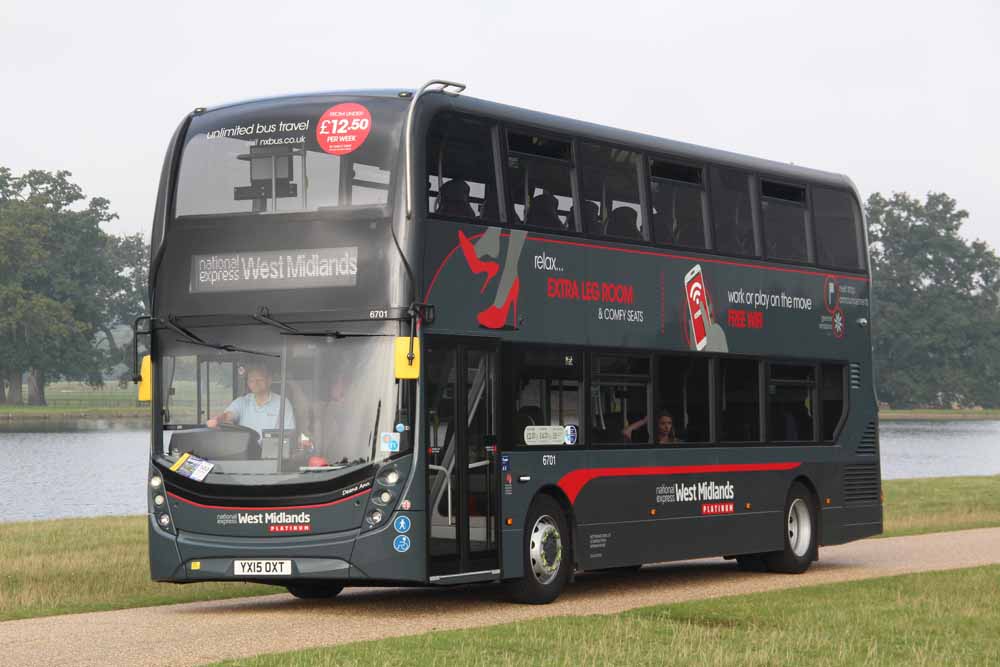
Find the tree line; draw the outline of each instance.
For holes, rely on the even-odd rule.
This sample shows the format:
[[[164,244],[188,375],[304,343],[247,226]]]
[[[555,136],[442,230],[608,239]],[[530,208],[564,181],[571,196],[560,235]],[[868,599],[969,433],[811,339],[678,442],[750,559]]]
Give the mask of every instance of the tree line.
[[[45,385],[56,379],[70,379],[100,387],[105,373],[128,357],[128,350],[117,345],[112,330],[147,310],[146,281],[149,250],[142,234],[116,235],[107,233],[101,226],[117,218],[106,198],[98,197],[86,199],[81,188],[71,181],[70,172],[32,170],[16,176],[9,168],[0,167],[0,379],[0,403],[45,405]],[[27,378],[27,397],[23,395],[22,381]]]
[[[86,198],[67,171],[32,170],[17,176],[8,167],[0,169],[0,403],[45,404],[45,384],[58,379],[82,381],[98,387],[114,365],[127,362],[131,348],[117,344],[111,331],[149,310],[145,288],[150,250],[142,234],[116,235],[105,232],[101,226],[117,218],[105,197]],[[1000,312],[998,298],[1000,259],[985,242],[965,240],[959,233],[969,214],[945,193],[930,193],[922,200],[900,192],[887,197],[875,192],[865,204],[871,254],[874,351],[879,399],[895,407],[1000,406]],[[23,377],[27,377],[27,397],[22,394]]]

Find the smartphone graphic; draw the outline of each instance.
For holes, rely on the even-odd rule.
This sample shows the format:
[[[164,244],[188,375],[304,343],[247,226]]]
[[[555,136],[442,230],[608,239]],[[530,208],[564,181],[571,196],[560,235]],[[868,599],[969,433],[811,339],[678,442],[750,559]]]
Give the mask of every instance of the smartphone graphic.
[[[700,264],[695,266],[685,275],[685,290],[687,297],[687,302],[696,349],[700,351],[707,345],[708,311],[703,278]]]

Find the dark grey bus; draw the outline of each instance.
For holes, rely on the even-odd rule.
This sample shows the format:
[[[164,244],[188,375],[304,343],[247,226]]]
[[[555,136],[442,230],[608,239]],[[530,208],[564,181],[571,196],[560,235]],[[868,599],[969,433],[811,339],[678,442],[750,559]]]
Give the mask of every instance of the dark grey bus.
[[[818,558],[819,548],[881,533],[882,502],[870,328],[870,272],[858,192],[844,176],[671,141],[470,98],[462,85],[436,80],[417,90],[357,91],[288,96],[193,110],[182,122],[170,143],[162,171],[152,234],[151,314],[135,323],[150,350],[136,377],[153,404],[148,496],[151,578],[165,582],[241,580],[282,585],[298,597],[329,597],[348,586],[504,583],[517,601],[551,602],[577,572],[709,556],[734,558],[744,567],[798,574]]]

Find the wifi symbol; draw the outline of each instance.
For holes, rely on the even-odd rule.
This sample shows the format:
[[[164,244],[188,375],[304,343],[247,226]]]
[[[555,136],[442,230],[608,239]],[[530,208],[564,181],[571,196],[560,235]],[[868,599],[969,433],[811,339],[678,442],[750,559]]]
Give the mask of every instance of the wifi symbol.
[[[699,305],[702,305],[703,289],[701,282],[693,282],[689,287],[689,297],[691,301]]]

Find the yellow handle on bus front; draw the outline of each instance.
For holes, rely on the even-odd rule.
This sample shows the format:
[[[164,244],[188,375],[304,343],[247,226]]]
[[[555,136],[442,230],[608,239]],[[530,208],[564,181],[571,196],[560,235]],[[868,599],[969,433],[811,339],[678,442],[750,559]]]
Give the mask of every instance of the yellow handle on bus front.
[[[151,357],[148,355],[144,355],[141,362],[140,379],[138,386],[138,401],[152,401],[152,383],[153,379]]]

